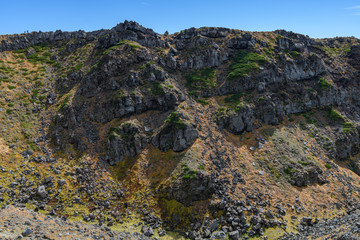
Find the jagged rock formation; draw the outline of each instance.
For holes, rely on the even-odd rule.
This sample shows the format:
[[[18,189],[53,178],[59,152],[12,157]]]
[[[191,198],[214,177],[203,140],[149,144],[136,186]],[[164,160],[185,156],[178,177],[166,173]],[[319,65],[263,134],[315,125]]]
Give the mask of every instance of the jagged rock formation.
[[[134,22],[126,21],[109,30],[90,32],[66,32],[32,33],[2,37],[0,47],[4,59],[11,57],[22,59],[18,64],[42,63],[48,75],[46,79],[47,96],[38,96],[41,84],[37,83],[22,92],[31,94],[34,111],[51,116],[50,124],[41,123],[44,145],[36,144],[46,156],[29,157],[34,153],[24,149],[21,156],[39,164],[55,163],[59,157],[53,156],[49,148],[73,164],[80,159],[86,160],[82,167],[75,168],[66,175],[76,177],[82,197],[87,194],[95,209],[109,209],[108,225],[119,222],[128,206],[127,201],[142,191],[148,195],[140,200],[151,198],[144,206],[152,205],[157,217],[142,209],[144,220],[150,227],[143,227],[144,234],[151,236],[155,227],[186,230],[189,238],[221,238],[227,234],[234,240],[246,233],[250,236],[262,234],[265,227],[287,226],[287,211],[298,214],[325,206],[336,208],[354,206],[353,201],[359,198],[358,176],[350,175],[350,170],[359,175],[360,116],[359,77],[359,40],[354,38],[316,39],[282,30],[255,33],[223,28],[193,28],[169,35],[161,35]],[[22,191],[29,197],[22,196],[23,203],[35,198],[43,202],[55,201],[53,179],[44,179],[38,187]],[[108,177],[123,184],[126,190],[112,182],[106,187],[107,197],[97,195],[92,187],[101,188],[96,181],[103,173],[96,174],[91,178],[91,171],[97,172],[108,171]],[[85,221],[105,221],[101,212],[83,214]],[[18,73],[4,66],[0,78],[7,79]],[[19,69],[25,78],[32,71]],[[57,186],[61,189],[67,181],[62,180]],[[18,110],[25,104],[21,96]],[[71,202],[80,203],[82,198],[77,197]],[[88,159],[95,159],[96,165],[89,164]],[[27,142],[32,135],[23,133]],[[349,161],[347,165],[337,163],[342,160]],[[61,211],[61,205],[51,212]],[[307,206],[307,198],[313,198]],[[13,88],[5,81],[9,90]],[[125,202],[120,207],[118,201]]]

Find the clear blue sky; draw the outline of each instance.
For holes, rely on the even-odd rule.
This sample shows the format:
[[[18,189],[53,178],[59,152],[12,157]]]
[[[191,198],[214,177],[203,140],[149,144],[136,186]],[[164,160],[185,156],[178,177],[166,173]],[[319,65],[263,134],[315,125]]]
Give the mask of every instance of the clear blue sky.
[[[167,30],[172,33],[191,27],[213,26],[233,28],[252,31],[270,31],[278,29],[285,29],[304,34],[316,38],[342,36],[355,36],[360,38],[360,0],[258,0],[222,0],[218,1],[208,0],[182,0],[178,1],[172,0],[133,0],[129,1],[115,0],[45,0],[0,0],[1,7],[0,22],[0,34],[22,33],[26,30],[30,31],[54,31],[58,29],[66,31],[72,31],[81,29],[87,31],[102,29],[108,29],[125,20],[133,20],[138,22],[142,25],[153,29],[159,33],[163,33]]]

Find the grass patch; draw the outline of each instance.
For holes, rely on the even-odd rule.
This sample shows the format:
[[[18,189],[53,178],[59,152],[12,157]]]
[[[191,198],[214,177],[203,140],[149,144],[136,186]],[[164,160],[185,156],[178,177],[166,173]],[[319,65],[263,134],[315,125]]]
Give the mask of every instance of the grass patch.
[[[238,79],[244,77],[251,72],[260,69],[259,65],[267,63],[267,61],[265,57],[256,53],[245,51],[239,51],[239,52],[235,58],[234,61],[230,66],[230,72],[227,77],[230,80]]]
[[[296,51],[292,51],[288,54],[293,58],[299,58],[301,55],[302,54]]]
[[[316,119],[315,121],[312,117],[314,113],[311,111],[307,112],[302,114],[305,119],[306,123],[309,124],[314,124],[316,123]]]
[[[59,111],[62,111],[69,102],[71,97],[70,93],[69,95],[66,96],[63,102],[60,106]]]
[[[284,169],[284,173],[289,174],[290,174],[296,170],[292,169],[294,168],[288,167]]]
[[[351,133],[355,130],[355,128],[353,124],[349,122],[345,122],[344,124],[343,122],[343,129],[342,133],[346,134]]]
[[[190,90],[196,92],[200,92],[200,91],[213,89],[216,85],[215,80],[215,76],[216,72],[215,68],[206,68],[204,69],[195,71],[185,76],[187,83],[186,82],[186,87]]]
[[[265,101],[265,98],[263,97],[259,97],[258,99],[258,103],[259,102]]]
[[[240,99],[243,97],[243,93],[236,93],[229,97],[226,97],[225,100],[226,103],[233,103],[237,104],[240,103]]]
[[[116,49],[125,44],[128,44],[131,48],[132,51],[135,51],[136,49],[140,49],[143,47],[141,46],[137,43],[132,41],[126,40],[121,40],[123,41],[119,41],[116,45],[109,48],[105,51],[105,54],[109,54],[110,51],[114,49]]]
[[[74,67],[75,72],[76,71],[78,71],[82,69],[83,65],[83,63],[80,63],[78,64]]]
[[[201,99],[197,99],[195,100],[203,105],[207,105],[210,103],[206,101],[207,100]]]
[[[24,49],[20,49],[16,50],[13,50],[13,53],[24,53],[28,50]]]
[[[322,89],[327,89],[331,87],[331,85],[326,79],[322,77],[322,78],[319,79],[318,84],[319,88]]]
[[[339,122],[344,121],[344,119],[337,111],[332,108],[329,108],[326,115],[327,115],[327,117],[331,120],[335,122]]]
[[[122,90],[118,90],[115,95],[115,96],[116,99],[120,99],[124,97],[125,97],[125,92]]]
[[[325,164],[325,166],[327,169],[331,169],[333,167],[329,164]]]
[[[151,93],[155,95],[162,95],[166,92],[164,92],[164,87],[158,82],[153,82],[151,86]]]
[[[305,166],[309,165],[309,162],[307,162],[299,160],[298,163],[304,166]]]
[[[182,178],[185,179],[192,179],[196,177],[196,175],[197,171],[192,170],[191,171],[189,167],[185,166],[184,166],[183,170],[183,174]]]
[[[149,67],[155,63],[152,59],[151,61],[150,61],[145,64],[141,66],[140,65],[140,69],[144,69],[148,67]]]
[[[183,129],[185,127],[185,123],[180,119],[179,114],[178,112],[172,112],[165,121],[167,123],[179,129]]]

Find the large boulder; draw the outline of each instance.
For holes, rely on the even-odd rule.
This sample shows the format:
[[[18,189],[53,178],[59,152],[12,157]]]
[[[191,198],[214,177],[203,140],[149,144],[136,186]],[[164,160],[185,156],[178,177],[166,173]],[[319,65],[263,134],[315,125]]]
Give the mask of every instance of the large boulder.
[[[131,120],[123,123],[118,127],[110,129],[109,135],[107,143],[108,155],[109,159],[108,160],[111,165],[112,165],[123,160],[125,156],[135,156],[139,154],[145,146],[148,141],[148,138],[145,133],[142,125],[136,120]]]
[[[191,146],[194,142],[198,136],[198,132],[194,126],[180,119],[178,113],[172,112],[166,122],[166,124],[162,127],[160,129],[155,135],[152,140],[152,144],[157,147],[162,151],[167,151],[171,149],[177,152],[182,151]]]

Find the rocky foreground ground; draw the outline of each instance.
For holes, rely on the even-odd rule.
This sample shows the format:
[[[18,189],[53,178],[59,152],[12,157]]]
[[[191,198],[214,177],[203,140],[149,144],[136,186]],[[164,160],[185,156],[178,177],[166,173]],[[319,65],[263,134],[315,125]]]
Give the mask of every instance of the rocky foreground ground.
[[[85,224],[80,222],[74,222],[68,221],[60,217],[52,217],[48,215],[47,216],[22,207],[17,207],[10,205],[0,210],[0,239],[19,239],[23,238],[30,239],[146,239],[145,235],[133,233],[121,233],[112,231],[108,228]]]
[[[17,206],[9,205],[0,210],[0,240],[23,239],[103,239],[119,239],[123,240],[130,239],[159,239],[153,236],[153,231],[149,234],[148,228],[144,226],[143,233],[135,232],[124,232],[114,231],[105,226],[91,225],[80,222],[69,221],[65,218],[46,215],[27,209],[22,205]],[[356,209],[341,216],[330,219],[322,219],[306,217],[300,220],[298,226],[298,234],[288,233],[278,239],[285,240],[325,239],[350,240],[355,240],[360,238],[360,210]],[[235,231],[231,232],[227,235],[224,231],[215,231],[208,237],[211,239],[249,239],[249,237],[240,237],[239,232]],[[259,238],[262,239],[272,239],[265,236]],[[161,236],[162,240],[166,234],[165,232]],[[186,233],[186,236],[190,237],[191,233]],[[198,237],[199,240],[204,238]]]

